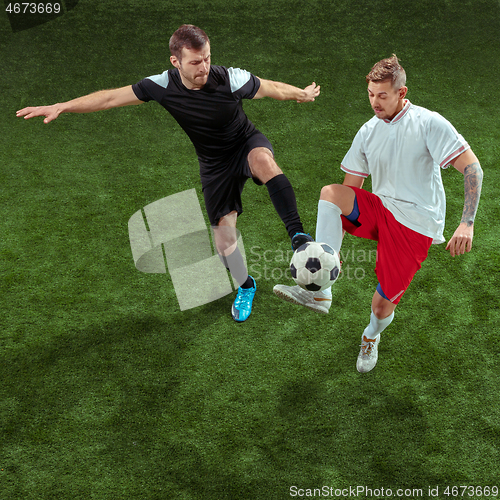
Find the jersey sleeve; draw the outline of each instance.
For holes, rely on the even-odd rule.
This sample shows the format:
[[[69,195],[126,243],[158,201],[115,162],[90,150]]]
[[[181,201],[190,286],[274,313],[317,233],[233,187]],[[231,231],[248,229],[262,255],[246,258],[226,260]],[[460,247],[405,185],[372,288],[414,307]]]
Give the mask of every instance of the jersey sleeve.
[[[169,79],[168,70],[163,73],[145,78],[132,86],[132,88],[137,98],[142,101],[147,102],[153,100],[160,102],[168,85]]]
[[[465,151],[469,149],[470,147],[463,137],[457,131],[449,121],[437,113],[433,112],[427,124],[426,131],[426,139],[427,147],[435,163],[439,164],[441,168],[445,168],[449,166],[450,162]]]
[[[370,173],[368,164],[364,149],[362,128],[360,129],[354,139],[350,148],[341,163],[341,169],[346,173],[366,178],[368,177]]]
[[[231,91],[236,98],[241,99],[253,99],[260,87],[260,80],[252,74],[245,70],[231,67],[227,70],[229,76]]]

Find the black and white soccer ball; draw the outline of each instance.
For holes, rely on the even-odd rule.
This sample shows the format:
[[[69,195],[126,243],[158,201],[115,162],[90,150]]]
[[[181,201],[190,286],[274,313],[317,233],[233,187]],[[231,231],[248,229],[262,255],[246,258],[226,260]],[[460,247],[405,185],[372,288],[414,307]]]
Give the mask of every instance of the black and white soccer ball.
[[[338,254],[332,247],[324,243],[314,242],[307,242],[295,251],[291,260],[290,269],[292,277],[299,286],[306,290],[317,292],[325,289],[332,285],[338,278],[340,271],[340,262]]]

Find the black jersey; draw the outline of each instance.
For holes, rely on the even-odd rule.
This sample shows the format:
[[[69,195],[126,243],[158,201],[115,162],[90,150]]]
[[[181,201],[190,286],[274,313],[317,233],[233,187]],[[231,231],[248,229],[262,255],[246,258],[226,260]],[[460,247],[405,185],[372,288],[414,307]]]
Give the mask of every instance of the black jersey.
[[[202,168],[215,167],[234,155],[257,129],[243,111],[241,99],[252,99],[260,87],[260,80],[250,73],[244,70],[219,66],[211,66],[207,82],[204,87],[198,90],[190,90],[183,85],[178,69],[171,69],[161,74],[145,78],[131,87],[138,99],[145,102],[155,100],[168,110],[190,138],[196,150]]]

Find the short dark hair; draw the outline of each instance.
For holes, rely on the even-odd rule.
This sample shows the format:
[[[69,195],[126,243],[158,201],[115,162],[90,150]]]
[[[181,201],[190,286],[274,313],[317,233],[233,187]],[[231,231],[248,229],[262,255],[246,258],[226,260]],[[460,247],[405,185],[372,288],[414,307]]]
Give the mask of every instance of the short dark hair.
[[[406,75],[405,71],[399,63],[398,57],[394,54],[389,58],[383,59],[375,64],[366,78],[367,83],[374,82],[380,82],[390,80],[394,89],[398,89],[402,87],[406,84]]]
[[[180,61],[183,48],[198,50],[204,47],[207,42],[209,42],[209,38],[202,29],[190,24],[184,24],[176,30],[170,39],[169,44],[170,53]]]

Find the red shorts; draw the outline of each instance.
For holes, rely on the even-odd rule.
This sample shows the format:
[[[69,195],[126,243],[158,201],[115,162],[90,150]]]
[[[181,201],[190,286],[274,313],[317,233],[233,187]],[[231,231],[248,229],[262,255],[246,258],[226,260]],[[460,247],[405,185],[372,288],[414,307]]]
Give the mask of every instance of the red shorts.
[[[397,304],[408,287],[416,272],[421,268],[421,264],[427,257],[429,249],[432,243],[432,238],[423,235],[408,228],[397,221],[389,210],[385,208],[379,197],[365,190],[349,186],[355,191],[359,210],[359,217],[354,223],[342,216],[343,228],[352,235],[377,241],[377,254],[375,271],[384,294],[392,303]]]

